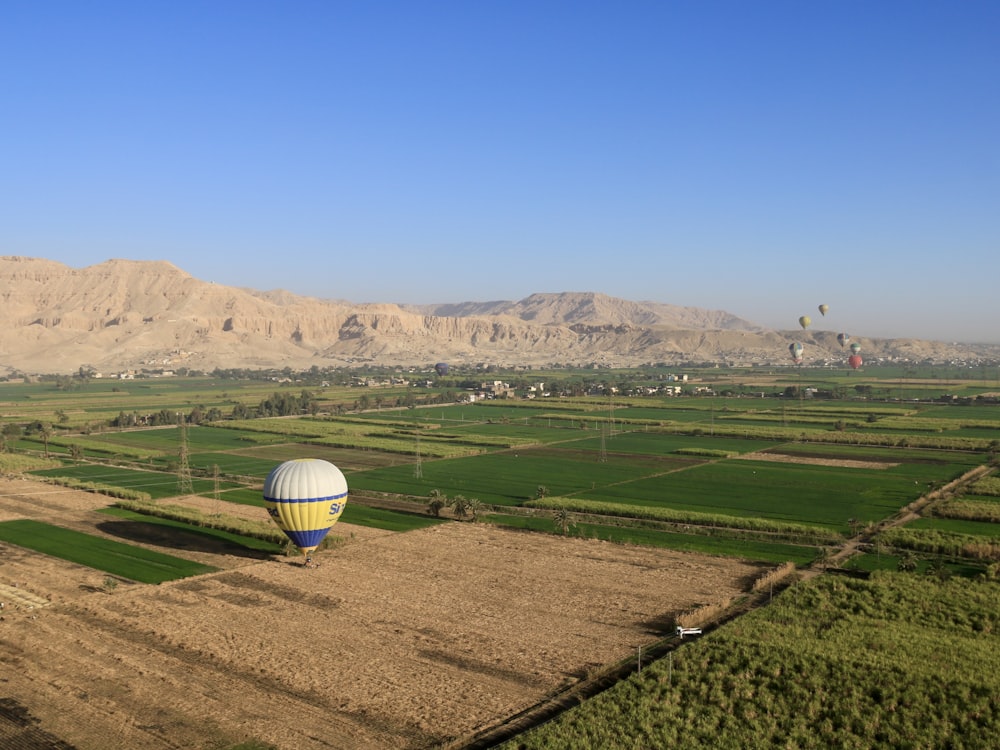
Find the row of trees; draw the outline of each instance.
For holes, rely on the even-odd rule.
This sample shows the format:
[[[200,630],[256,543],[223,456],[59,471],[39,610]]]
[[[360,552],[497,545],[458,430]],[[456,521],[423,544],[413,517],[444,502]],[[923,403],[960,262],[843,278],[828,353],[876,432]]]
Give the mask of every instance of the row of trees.
[[[476,498],[468,498],[460,494],[449,498],[437,488],[429,493],[427,504],[428,513],[439,518],[442,510],[446,508],[450,508],[454,517],[458,519],[470,518],[475,523],[483,511],[483,504]],[[555,528],[565,535],[576,525],[570,512],[564,508],[559,508],[553,511],[552,515]],[[548,490],[544,485],[539,485],[536,495],[539,499],[548,495]]]
[[[442,510],[446,508],[450,508],[454,517],[458,519],[470,518],[473,522],[477,521],[483,508],[481,501],[475,498],[468,498],[460,494],[449,498],[438,489],[430,491],[427,504],[429,513],[435,517],[439,517]]]

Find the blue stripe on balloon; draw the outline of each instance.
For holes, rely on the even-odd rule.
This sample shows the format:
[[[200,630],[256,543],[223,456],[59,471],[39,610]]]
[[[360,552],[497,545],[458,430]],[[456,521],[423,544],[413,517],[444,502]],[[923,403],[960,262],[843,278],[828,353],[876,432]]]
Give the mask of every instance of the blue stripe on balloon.
[[[325,497],[315,498],[303,498],[293,499],[273,498],[265,496],[264,499],[267,502],[292,504],[295,503],[307,503],[329,501],[347,497],[348,491],[340,494]]]
[[[315,547],[319,545],[328,532],[329,528],[305,531],[291,531],[287,530],[284,532],[292,541],[296,546],[302,548]]]

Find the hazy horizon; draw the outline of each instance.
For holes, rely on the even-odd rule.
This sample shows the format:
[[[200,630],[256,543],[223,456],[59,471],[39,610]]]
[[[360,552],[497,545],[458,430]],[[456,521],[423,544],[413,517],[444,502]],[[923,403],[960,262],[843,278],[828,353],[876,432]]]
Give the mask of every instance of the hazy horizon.
[[[631,300],[722,310],[771,329],[796,330],[799,315],[812,316],[814,329],[946,341],[1000,343],[995,275],[1000,268],[1000,100],[994,90],[1000,67],[1000,4],[986,2],[704,3],[402,3],[98,2],[11,6],[5,10],[0,51],[3,179],[0,254],[44,258],[81,268],[112,258],[166,260],[203,281],[347,301],[431,304],[520,299],[537,292],[588,291]]]

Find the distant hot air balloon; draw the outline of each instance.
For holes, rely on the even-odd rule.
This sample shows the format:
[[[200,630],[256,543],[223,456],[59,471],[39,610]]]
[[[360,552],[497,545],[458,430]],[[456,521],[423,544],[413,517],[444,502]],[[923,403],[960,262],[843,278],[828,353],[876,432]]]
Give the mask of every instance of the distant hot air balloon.
[[[852,354],[848,359],[848,363],[851,368],[856,370],[864,363],[861,356],[857,354]]]
[[[306,458],[286,461],[273,469],[264,482],[263,497],[267,511],[272,519],[300,550],[307,555],[317,548],[330,529],[339,519],[347,503],[348,487],[345,477],[335,465],[322,459]]]
[[[837,340],[841,347],[844,347],[850,340],[850,336],[845,333],[841,333],[837,335]]]
[[[800,326],[804,329],[808,328],[811,324],[811,318],[808,316],[801,316],[798,320]]]
[[[825,316],[829,309],[829,305],[825,304],[821,304],[817,307],[822,316]]]
[[[434,367],[436,373],[440,376],[446,376],[449,371],[449,364],[442,362],[438,362]]]
[[[853,354],[858,355],[861,350],[861,345],[856,342],[850,344],[850,350]]]
[[[801,343],[796,342],[789,345],[789,351],[791,355],[793,360],[796,364],[800,364],[802,360],[803,347]]]

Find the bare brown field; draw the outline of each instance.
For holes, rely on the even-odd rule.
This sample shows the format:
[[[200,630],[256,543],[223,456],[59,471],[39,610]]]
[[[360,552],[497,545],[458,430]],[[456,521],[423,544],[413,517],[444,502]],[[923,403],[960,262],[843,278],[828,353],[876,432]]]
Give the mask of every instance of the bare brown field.
[[[777,452],[758,451],[739,455],[739,460],[750,460],[829,466],[844,468],[887,469],[899,465],[898,462],[876,461],[871,461],[852,459],[834,459],[800,455],[790,455]]]
[[[619,661],[665,633],[675,614],[698,605],[722,601],[746,591],[761,568],[737,561],[498,529],[485,524],[451,523],[400,535],[338,525],[346,544],[320,556],[318,568],[306,569],[291,560],[155,547],[222,568],[218,572],[155,586],[125,583],[106,590],[102,573],[5,544],[0,546],[0,584],[23,595],[0,612],[0,741],[15,736],[3,718],[25,712],[38,732],[79,750],[204,749],[253,738],[296,750],[335,748],[431,748],[495,725],[603,665]],[[20,480],[0,480],[0,520],[29,517],[103,535],[107,517],[93,511],[108,503],[103,497]],[[29,741],[22,731],[20,749],[60,746]]]

